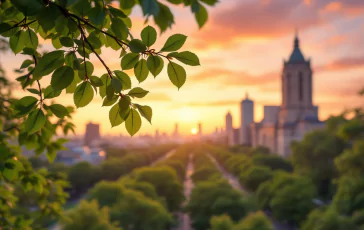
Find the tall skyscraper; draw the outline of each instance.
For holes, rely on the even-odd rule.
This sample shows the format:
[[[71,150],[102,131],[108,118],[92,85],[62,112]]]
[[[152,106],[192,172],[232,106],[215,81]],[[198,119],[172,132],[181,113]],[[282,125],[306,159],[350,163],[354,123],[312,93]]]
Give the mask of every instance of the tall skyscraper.
[[[230,111],[226,114],[225,121],[225,130],[227,135],[229,135],[229,133],[231,133],[233,129],[233,123],[232,116],[230,112]]]
[[[245,99],[241,101],[241,122],[239,140],[239,144],[244,145],[249,145],[251,142],[251,135],[250,126],[254,121],[254,103],[253,101],[249,99],[248,94],[247,92],[246,95]]]
[[[158,128],[155,132],[155,140],[157,140],[158,141],[160,137],[159,131]]]
[[[175,125],[175,127],[174,131],[173,136],[179,136],[179,126],[177,122]]]
[[[100,138],[100,129],[99,124],[95,124],[90,122],[86,126],[86,130],[84,140],[84,144],[87,146],[91,146],[92,142],[95,140],[101,139]]]
[[[201,138],[202,134],[202,125],[200,122],[198,125],[198,134]]]

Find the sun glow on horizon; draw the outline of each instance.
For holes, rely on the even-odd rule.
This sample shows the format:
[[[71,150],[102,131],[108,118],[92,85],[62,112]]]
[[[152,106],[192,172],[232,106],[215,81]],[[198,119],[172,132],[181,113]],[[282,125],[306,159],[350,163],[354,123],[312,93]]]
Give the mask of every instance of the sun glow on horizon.
[[[196,135],[198,131],[197,128],[192,128],[191,130],[191,134]]]

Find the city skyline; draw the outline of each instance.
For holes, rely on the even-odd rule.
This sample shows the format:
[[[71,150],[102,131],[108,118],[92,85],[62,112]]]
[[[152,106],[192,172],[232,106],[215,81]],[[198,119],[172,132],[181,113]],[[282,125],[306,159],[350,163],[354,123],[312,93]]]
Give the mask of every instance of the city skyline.
[[[303,50],[312,57],[313,70],[315,74],[314,103],[320,105],[320,119],[324,120],[331,114],[338,114],[346,108],[357,106],[364,102],[356,95],[363,82],[361,73],[364,60],[358,48],[364,44],[360,30],[364,17],[360,15],[364,8],[364,3],[359,1],[350,1],[355,3],[342,3],[320,0],[293,1],[288,4],[286,0],[272,1],[243,1],[238,3],[232,0],[225,0],[220,3],[219,10],[209,9],[211,16],[204,30],[199,31],[188,9],[174,7],[177,25],[162,36],[160,43],[164,42],[168,36],[174,33],[184,33],[189,36],[186,45],[186,49],[192,50],[200,56],[202,67],[194,69],[186,68],[189,75],[185,86],[178,91],[169,81],[165,72],[155,80],[151,77],[140,86],[152,91],[145,99],[138,100],[139,103],[150,105],[154,113],[151,126],[145,121],[139,133],[153,133],[157,128],[162,132],[172,133],[174,123],[178,122],[180,134],[189,134],[192,128],[196,128],[199,121],[203,122],[205,133],[212,133],[216,126],[223,126],[226,110],[231,110],[234,126],[239,125],[239,103],[247,91],[256,104],[254,120],[260,120],[263,115],[263,104],[279,104],[281,100],[279,92],[282,61],[292,49],[291,42],[296,27],[302,41]],[[108,118],[109,107],[101,108],[102,101],[99,97],[86,108],[78,109],[74,117],[77,134],[84,133],[87,121],[101,123],[101,134],[127,134],[123,126],[111,129]],[[14,80],[18,76],[11,71],[19,66],[21,55],[14,56],[9,53],[0,57],[9,77]],[[115,62],[117,54],[110,50],[104,50],[102,55],[114,70],[120,69],[119,61]],[[136,10],[132,18],[136,20],[132,33],[138,36],[140,29],[144,27],[140,11]],[[56,101],[65,105],[74,105],[71,95],[63,95]],[[103,66],[94,58],[96,75],[104,73]],[[21,97],[29,94],[17,89],[14,96]],[[270,28],[269,22],[274,19],[279,28]],[[249,19],[256,21],[254,28],[248,25]],[[50,50],[50,45],[42,42],[44,50]],[[277,17],[277,12],[281,13],[284,8],[284,17]],[[227,46],[224,42],[224,37],[231,41]],[[43,80],[49,81],[49,77]]]

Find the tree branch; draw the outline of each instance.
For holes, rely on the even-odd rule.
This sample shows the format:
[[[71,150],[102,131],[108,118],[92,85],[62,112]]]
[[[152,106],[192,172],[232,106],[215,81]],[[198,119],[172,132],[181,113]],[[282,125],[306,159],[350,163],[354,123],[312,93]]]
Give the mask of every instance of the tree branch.
[[[91,50],[97,57],[103,65],[107,71],[110,78],[114,78],[112,77],[112,73],[110,69],[103,60],[100,56],[95,50],[93,46],[91,44],[86,37],[85,33],[82,28],[81,25],[80,21],[82,20],[78,20],[78,26],[81,34],[82,40],[88,44],[91,49]]]
[[[43,103],[43,99],[41,86],[39,80],[36,80],[38,85],[39,91],[40,101],[41,105]],[[32,58],[33,56],[35,67],[37,64],[37,60],[35,55],[32,55]]]

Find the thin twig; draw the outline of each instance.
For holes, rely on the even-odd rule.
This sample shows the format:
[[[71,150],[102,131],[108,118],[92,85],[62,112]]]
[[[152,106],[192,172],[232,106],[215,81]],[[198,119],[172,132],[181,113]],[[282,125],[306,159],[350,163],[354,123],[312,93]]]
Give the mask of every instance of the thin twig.
[[[41,105],[43,104],[43,100],[42,91],[41,87],[40,82],[39,80],[36,80],[38,85],[39,91],[40,101]],[[35,67],[37,64],[37,59],[35,55],[32,55],[32,58],[33,56]]]
[[[86,37],[85,33],[82,28],[81,25],[80,20],[78,20],[78,24],[82,39],[82,40],[88,44],[91,50],[97,57],[103,65],[107,71],[110,78],[114,78],[112,77],[112,73],[111,71],[104,61],[103,60],[95,50],[91,43],[90,43]]]

